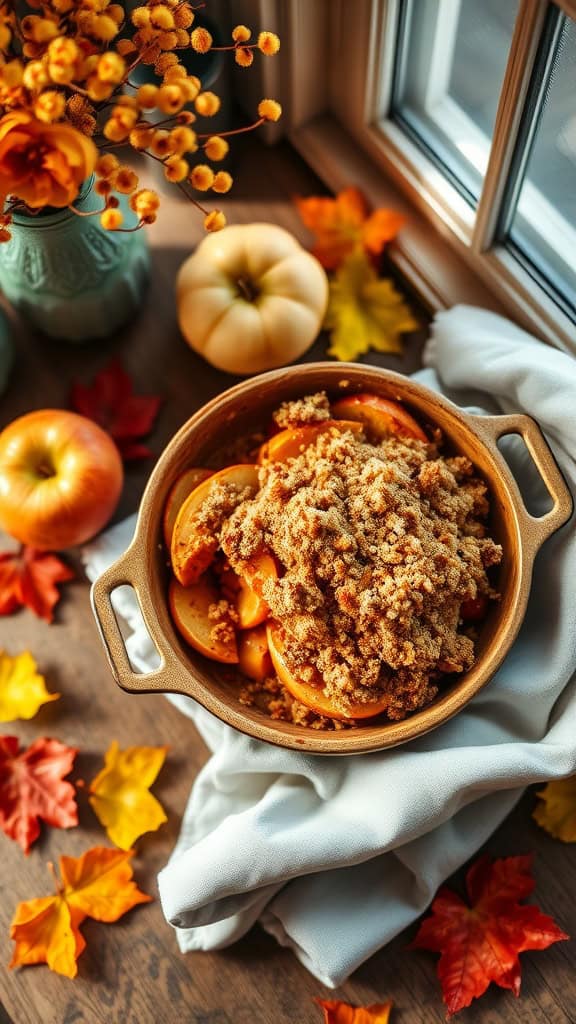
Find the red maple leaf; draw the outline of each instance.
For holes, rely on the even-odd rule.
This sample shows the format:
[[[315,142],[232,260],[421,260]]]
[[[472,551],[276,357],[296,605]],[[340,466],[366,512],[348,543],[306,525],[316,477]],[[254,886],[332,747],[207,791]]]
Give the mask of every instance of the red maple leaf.
[[[519,995],[521,972],[518,954],[527,950],[544,949],[558,941],[570,938],[550,918],[533,905],[520,905],[519,901],[524,899],[533,891],[535,883],[531,873],[532,856],[519,856],[492,861],[488,856],[482,856],[469,870],[466,877],[466,887],[470,906],[450,889],[441,888],[433,902],[431,916],[424,920],[411,947],[427,949],[441,954],[438,971],[448,1016],[469,1005],[473,999],[481,996],[492,982]]]
[[[26,854],[40,832],[39,819],[54,827],[67,828],[78,824],[78,815],[74,787],[63,779],[72,769],[77,750],[53,739],[41,738],[33,742],[28,749],[19,753],[19,738],[12,736],[0,736],[0,826],[6,835],[18,842]]]
[[[53,618],[53,610],[60,597],[56,584],[74,578],[74,572],[55,555],[24,546],[17,551],[0,552],[0,615],[10,614],[25,605],[39,617],[51,622]]]
[[[135,460],[149,457],[153,454],[148,447],[138,442],[152,430],[162,400],[155,396],[142,396],[133,394],[133,382],[118,360],[114,360],[96,375],[91,386],[84,386],[77,380],[73,385],[71,395],[71,406],[77,412],[93,420],[106,430],[116,443],[124,460]]]

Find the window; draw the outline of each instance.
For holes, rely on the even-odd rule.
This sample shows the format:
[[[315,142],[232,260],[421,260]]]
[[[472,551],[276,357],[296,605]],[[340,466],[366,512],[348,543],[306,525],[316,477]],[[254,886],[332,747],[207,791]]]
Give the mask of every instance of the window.
[[[439,306],[463,300],[495,305],[550,342],[576,352],[576,0],[365,0],[356,6],[342,0],[311,6],[307,0],[277,1],[284,34],[293,44],[289,103],[292,141],[333,189],[364,177],[375,200],[392,202],[409,212],[409,222],[393,255],[429,304]],[[316,83],[309,103],[301,82]],[[489,298],[475,298],[475,288]]]
[[[432,0],[406,0],[399,9],[399,25],[393,94],[390,116],[410,134],[457,185],[474,206],[477,202],[488,162],[495,119],[518,7],[516,0]]]
[[[542,68],[541,85],[535,73],[531,102],[526,120],[526,138],[522,138],[518,153],[518,163],[523,165],[517,189],[517,199],[504,214],[504,225],[501,235],[534,276],[556,295],[567,311],[576,317],[576,23],[564,16],[556,20],[552,30],[555,38],[542,49],[541,61],[550,63],[549,69]]]

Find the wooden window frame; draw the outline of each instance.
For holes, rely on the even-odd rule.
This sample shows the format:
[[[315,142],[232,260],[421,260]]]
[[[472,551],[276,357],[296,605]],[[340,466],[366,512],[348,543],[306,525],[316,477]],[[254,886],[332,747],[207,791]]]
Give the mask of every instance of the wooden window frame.
[[[403,276],[432,312],[463,302],[484,306],[506,313],[541,339],[576,353],[576,326],[507,249],[495,242],[498,213],[519,130],[520,121],[548,5],[547,0],[521,0],[505,73],[481,197],[476,211],[424,153],[387,114],[390,108],[399,0],[314,0],[229,0],[235,12],[278,31],[282,37],[282,60],[267,63],[260,86],[267,95],[280,95],[285,106],[282,129],[307,162],[333,191],[356,183],[374,204],[392,206],[406,213],[409,221],[389,253]],[[576,19],[576,0],[553,0],[565,13]]]

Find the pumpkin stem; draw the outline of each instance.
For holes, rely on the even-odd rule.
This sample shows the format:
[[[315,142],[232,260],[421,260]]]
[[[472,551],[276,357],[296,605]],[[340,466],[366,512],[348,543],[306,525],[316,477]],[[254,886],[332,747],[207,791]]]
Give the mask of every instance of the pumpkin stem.
[[[242,277],[238,277],[237,283],[240,294],[246,301],[253,302],[258,297],[259,293],[250,279]]]

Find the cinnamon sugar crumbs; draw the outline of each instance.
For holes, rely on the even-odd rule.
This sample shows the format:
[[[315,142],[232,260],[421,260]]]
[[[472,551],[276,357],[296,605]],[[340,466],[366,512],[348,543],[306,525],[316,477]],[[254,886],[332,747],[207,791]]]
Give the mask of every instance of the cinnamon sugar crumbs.
[[[210,605],[208,609],[208,619],[215,624],[210,629],[210,639],[215,646],[220,643],[227,645],[234,645],[236,638],[236,630],[238,626],[239,617],[235,605],[226,599],[222,599]]]
[[[196,510],[193,518],[195,530],[189,530],[177,537],[174,556],[183,562],[188,558],[194,558],[197,562],[204,561],[207,568],[218,546],[217,537],[225,521],[236,507],[253,493],[250,487],[240,488],[231,483],[213,482],[206,497]]]
[[[342,721],[329,718],[318,714],[291,696],[277,677],[268,677],[262,681],[251,683],[241,689],[239,693],[239,702],[245,706],[257,706],[275,721],[286,721],[317,730],[328,730],[339,731],[353,727],[357,724],[353,719]]]
[[[460,622],[460,604],[481,595],[496,597],[486,570],[501,561],[502,550],[487,534],[485,519],[489,510],[486,486],[465,456],[444,457],[439,450],[439,434],[429,443],[407,437],[388,437],[377,445],[368,443],[362,434],[325,432],[293,459],[263,465],[259,470],[260,492],[235,504],[233,511],[218,524],[219,543],[236,572],[262,548],[273,552],[280,569],[279,578],[264,581],[263,595],[282,630],[287,667],[301,680],[321,678],[323,689],[335,707],[349,716],[354,705],[383,700],[389,719],[398,720],[434,699],[442,675],[465,672],[474,662],[474,643]],[[330,416],[327,397],[321,394],[283,405],[276,414],[277,425],[320,421]],[[314,714],[306,708],[302,713],[276,680],[279,691],[268,692],[268,713],[276,717]],[[243,701],[255,699],[255,683],[243,690]]]
[[[282,403],[273,414],[273,420],[282,430],[292,426],[302,426],[325,421],[331,418],[331,413],[329,401],[325,392],[320,392],[295,400]]]

